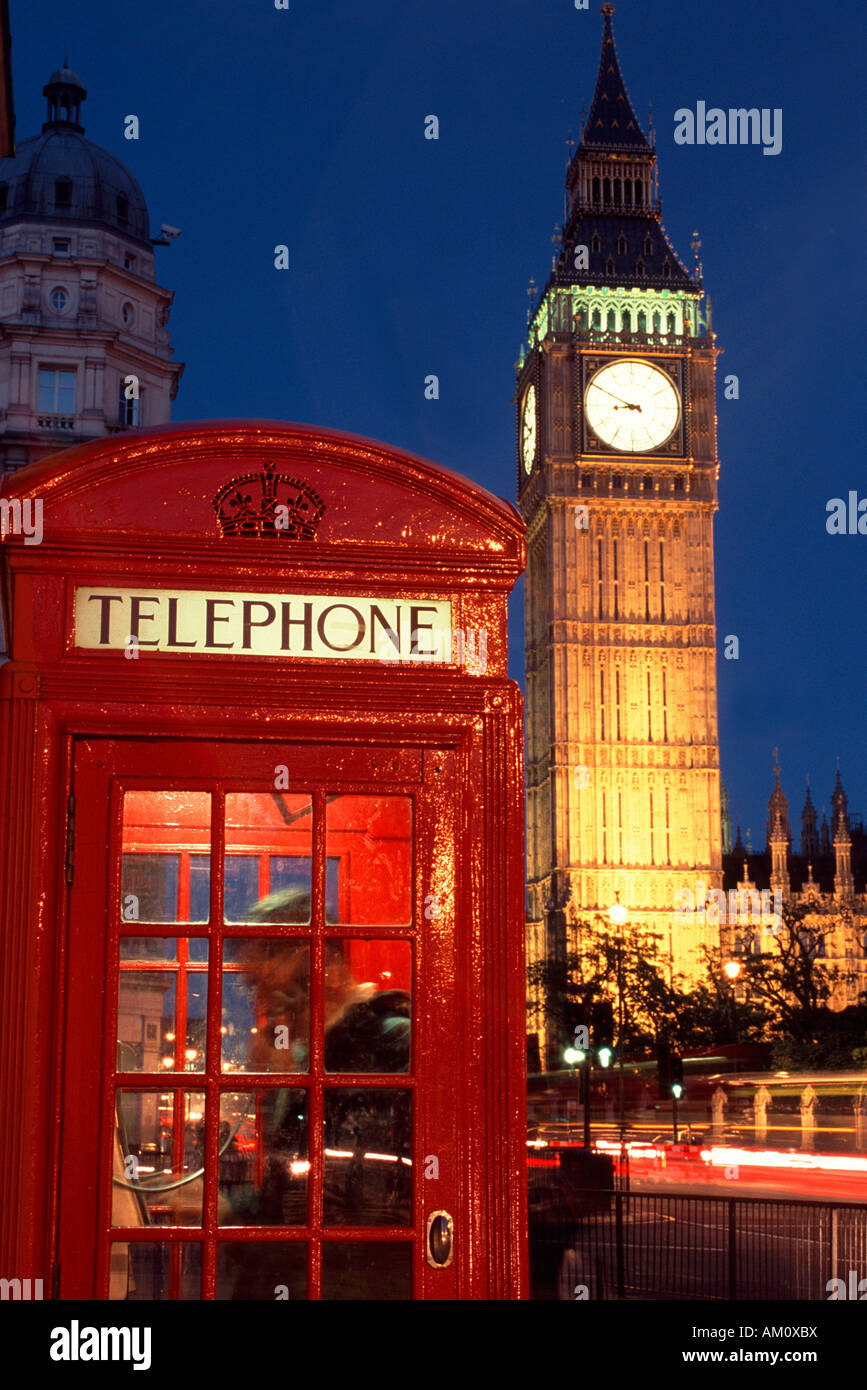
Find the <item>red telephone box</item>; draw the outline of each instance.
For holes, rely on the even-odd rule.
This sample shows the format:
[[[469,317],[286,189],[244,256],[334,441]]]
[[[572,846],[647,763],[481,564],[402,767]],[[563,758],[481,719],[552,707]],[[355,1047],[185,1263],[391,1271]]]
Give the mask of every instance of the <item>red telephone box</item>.
[[[513,1299],[525,1296],[522,709],[519,690],[506,678],[507,597],[524,564],[524,528],[513,507],[430,462],[356,437],[282,424],[223,422],[148,431],[67,451],[10,477],[4,489],[3,613],[11,659],[0,668],[2,979],[0,1003],[4,1204],[0,1274],[43,1279],[59,1299]],[[14,525],[26,502],[41,504],[41,541]]]

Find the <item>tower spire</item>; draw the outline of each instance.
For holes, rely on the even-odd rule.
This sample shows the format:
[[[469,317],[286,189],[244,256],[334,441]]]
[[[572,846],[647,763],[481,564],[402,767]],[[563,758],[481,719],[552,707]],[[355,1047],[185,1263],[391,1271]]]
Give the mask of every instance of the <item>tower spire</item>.
[[[615,8],[611,3],[605,3],[602,7],[604,22],[601,58],[595,91],[589,114],[584,125],[581,143],[583,147],[623,148],[632,151],[639,150],[650,151],[651,147],[643,133],[634,112],[620,69],[615,46],[611,18]]]

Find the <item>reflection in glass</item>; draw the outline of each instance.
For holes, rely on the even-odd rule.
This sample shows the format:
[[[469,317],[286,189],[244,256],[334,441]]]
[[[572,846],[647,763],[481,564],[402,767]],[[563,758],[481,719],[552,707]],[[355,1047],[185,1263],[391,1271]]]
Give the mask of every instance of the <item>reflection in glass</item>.
[[[339,922],[352,925],[405,926],[411,922],[412,859],[411,849],[412,807],[411,798],[400,796],[362,796],[335,794],[328,797],[326,813],[326,854],[340,861]]]
[[[307,1071],[309,1064],[310,958],[309,943],[294,938],[226,938],[223,943],[223,984],[221,1034],[222,1067],[225,1071],[287,1073]]]
[[[220,1225],[244,1225],[283,1226],[305,1224],[307,1217],[308,1143],[307,1090],[281,1087],[257,1092],[227,1093],[221,1097],[218,1219]]]
[[[204,1165],[205,1096],[203,1092],[141,1089],[118,1089],[113,1172],[112,1226],[134,1227],[153,1225],[200,1225],[202,1209],[202,1172]]]
[[[307,1245],[303,1242],[275,1242],[255,1241],[251,1242],[221,1242],[217,1250],[217,1280],[216,1299],[221,1300],[305,1300],[307,1296]]]
[[[180,1263],[180,1285],[178,1295],[181,1300],[199,1300],[201,1296],[201,1246],[197,1243],[174,1244],[149,1242],[116,1242],[110,1246],[110,1300],[149,1301],[170,1299],[170,1273],[172,1254]]]
[[[207,994],[207,940],[167,939],[161,943],[172,968],[143,970],[131,961],[122,938],[118,1001],[117,1068],[120,1072],[144,1071],[152,1072],[175,1070],[201,1072],[205,1069]],[[189,959],[191,946],[198,948],[196,966]],[[159,959],[154,951],[153,964]]]
[[[227,794],[225,804],[224,921],[234,923],[255,920],[287,925],[306,925],[309,921],[309,897],[312,881],[312,800],[311,795],[279,791]],[[306,903],[308,916],[299,916],[297,908]],[[251,916],[253,909],[258,909],[259,915]]]
[[[332,977],[337,973],[337,961],[341,961],[345,969],[346,995],[343,1010],[333,1010],[325,1035],[325,1068],[327,1072],[397,1074],[409,1070],[411,1021],[411,945],[407,941],[346,939],[327,943]]]
[[[323,1193],[323,1222],[327,1225],[403,1225],[411,1223],[411,1096],[407,1090],[353,1089],[338,1087],[324,1091],[324,1127],[325,1149]]]
[[[358,1242],[342,1243],[327,1242],[322,1246],[322,1300],[385,1300],[392,1301],[412,1299],[412,1246],[407,1242]]]

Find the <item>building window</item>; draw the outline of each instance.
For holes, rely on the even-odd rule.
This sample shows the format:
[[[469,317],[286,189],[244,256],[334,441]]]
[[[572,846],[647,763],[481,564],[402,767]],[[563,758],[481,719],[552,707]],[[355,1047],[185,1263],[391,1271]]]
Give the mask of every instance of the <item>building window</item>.
[[[668,314],[667,321],[667,330],[669,334],[676,334],[676,317],[673,312]]]
[[[118,398],[118,420],[120,425],[127,428],[139,427],[142,421],[141,408],[141,398],[127,399],[126,393],[127,389],[126,378],[121,376],[119,383]]]
[[[8,195],[8,184],[4,182],[5,183],[0,183],[0,211],[4,211],[7,209]]]
[[[609,257],[606,262],[606,274],[611,275],[615,275],[615,264],[613,259]],[[609,311],[609,319],[613,318],[613,311]]]
[[[644,475],[643,482],[643,490],[647,493],[653,493],[653,479],[652,475]]]
[[[666,279],[670,278],[671,272],[670,265],[667,259],[663,265],[662,272],[662,276]]]
[[[117,218],[120,223],[124,225],[128,224],[128,199],[123,195],[118,195],[116,201],[116,206]]]
[[[70,209],[72,200],[72,184],[70,180],[66,178],[60,178],[55,181],[55,209]]]
[[[75,409],[75,371],[45,367],[39,369],[39,385],[38,408],[41,413],[72,415]]]
[[[594,234],[591,245],[593,252],[599,252],[601,249],[601,240],[598,234]]]
[[[63,238],[55,238],[53,241],[53,253],[57,256],[68,257],[70,254],[70,243],[69,239]]]
[[[636,266],[636,277],[643,278],[645,274],[645,266],[643,262],[639,261]]]
[[[136,259],[134,255],[130,254],[125,254],[124,259],[124,268],[131,271],[135,271],[136,265]]]
[[[133,305],[129,302],[125,302],[122,306],[121,315],[124,325],[131,326],[134,321],[135,313]]]
[[[627,243],[625,237],[621,234],[618,238],[617,249],[618,255],[625,255],[627,251]]]
[[[57,286],[51,291],[50,298],[50,303],[53,310],[58,314],[63,314],[68,306],[69,300],[69,296],[64,288]]]
[[[679,475],[674,478],[674,494],[684,494],[684,477]]]
[[[586,472],[581,475],[581,486],[584,491],[593,491],[593,474]]]

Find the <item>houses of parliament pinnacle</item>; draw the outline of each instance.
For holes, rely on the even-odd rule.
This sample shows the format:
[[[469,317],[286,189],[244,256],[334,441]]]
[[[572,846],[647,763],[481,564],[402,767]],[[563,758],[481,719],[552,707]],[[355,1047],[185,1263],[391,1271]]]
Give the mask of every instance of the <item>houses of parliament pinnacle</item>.
[[[694,237],[692,264],[681,259],[662,223],[655,147],[636,117],[618,62],[612,26],[613,5],[604,4],[601,61],[593,99],[567,172],[565,217],[551,273],[530,314],[527,341],[516,370],[517,500],[528,529],[525,623],[528,956],[531,962],[563,952],[573,940],[574,923],[606,912],[617,899],[631,920],[657,931],[677,970],[695,978],[703,948],[720,945],[719,926],[678,925],[673,907],[681,890],[704,893],[751,882],[753,871],[792,890],[785,864],[790,836],[778,776],[770,810],[767,864],[732,844],[721,784],[717,704],[713,526],[719,471],[715,385],[717,346]],[[831,831],[821,840],[806,814],[804,888],[815,895],[854,896],[849,827],[838,776]],[[859,905],[864,912],[864,865],[859,856]]]

